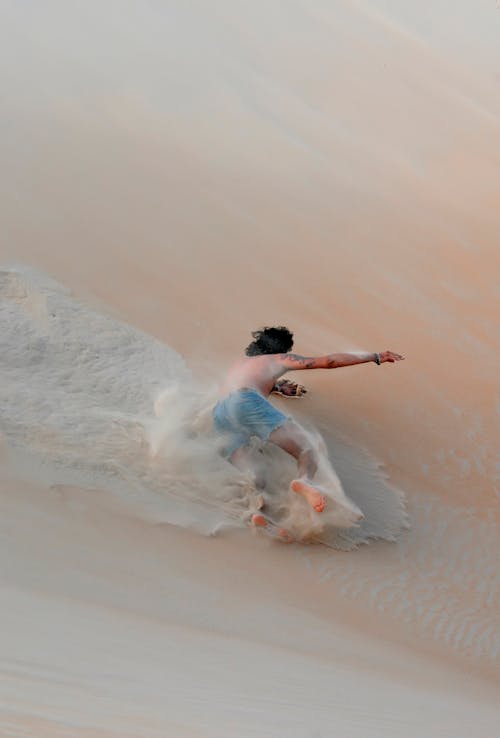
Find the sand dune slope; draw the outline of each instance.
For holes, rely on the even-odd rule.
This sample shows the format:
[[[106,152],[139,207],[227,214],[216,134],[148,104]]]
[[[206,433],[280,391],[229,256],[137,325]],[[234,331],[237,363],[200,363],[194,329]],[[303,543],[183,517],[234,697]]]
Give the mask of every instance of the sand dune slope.
[[[44,3],[4,3],[0,28],[0,81],[2,89],[0,204],[0,436],[1,573],[0,734],[12,737],[206,736],[493,736],[499,720],[493,690],[498,680],[498,606],[500,274],[500,98],[498,94],[498,8],[493,0],[398,0],[292,0],[72,3],[50,0]],[[299,354],[392,349],[407,355],[405,363],[299,375],[311,391],[297,404],[275,401],[323,435],[344,490],[367,515],[360,529],[326,539],[333,546],[272,546],[244,528],[252,497],[244,481],[218,458],[216,442],[179,430],[204,392],[213,392],[228,361],[241,354],[253,329],[269,323],[290,325]],[[263,459],[284,478],[292,471],[278,455]]]

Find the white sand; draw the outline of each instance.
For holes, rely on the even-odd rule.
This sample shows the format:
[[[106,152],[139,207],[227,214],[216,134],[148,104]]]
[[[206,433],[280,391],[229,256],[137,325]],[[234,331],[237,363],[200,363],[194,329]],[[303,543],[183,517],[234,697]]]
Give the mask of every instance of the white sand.
[[[0,39],[2,71],[0,302],[1,557],[0,735],[30,737],[165,736],[494,736],[499,719],[495,704],[499,654],[498,440],[500,115],[497,42],[500,12],[493,1],[439,2],[429,9],[408,1],[206,3],[10,3],[4,8]],[[409,357],[401,366],[366,366],[302,377],[312,392],[302,401],[277,403],[322,431],[346,491],[367,515],[362,528],[343,541],[346,548],[375,536],[383,540],[346,552],[324,547],[276,547],[251,536],[242,526],[250,502],[244,482],[221,463],[208,442],[178,435],[186,405],[172,404],[172,384],[184,381],[183,355],[198,387],[211,391],[225,363],[245,347],[252,329],[266,323],[286,323],[295,331],[297,352],[395,349]],[[55,285],[48,290],[40,269],[77,294],[79,303]],[[170,391],[164,422],[153,414],[163,389]],[[412,530],[407,531],[398,488],[405,493]]]
[[[346,736],[381,735],[494,736],[494,691],[489,685],[397,646],[349,627],[325,591],[329,585],[310,572],[306,561],[289,549],[268,548],[242,535],[227,539],[205,539],[175,528],[152,528],[105,510],[98,495],[83,496],[75,491],[47,491],[31,485],[20,485],[2,478],[2,541],[2,735],[15,736],[276,736],[329,736],[333,728]]]

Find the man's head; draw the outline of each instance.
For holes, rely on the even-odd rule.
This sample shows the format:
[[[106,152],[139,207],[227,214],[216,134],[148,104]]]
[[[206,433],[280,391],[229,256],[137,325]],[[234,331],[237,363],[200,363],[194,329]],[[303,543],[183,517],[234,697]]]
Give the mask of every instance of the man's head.
[[[277,327],[266,327],[251,333],[255,340],[247,347],[245,352],[247,356],[254,356],[266,354],[271,354],[286,353],[291,350],[293,343],[293,334],[284,326]]]

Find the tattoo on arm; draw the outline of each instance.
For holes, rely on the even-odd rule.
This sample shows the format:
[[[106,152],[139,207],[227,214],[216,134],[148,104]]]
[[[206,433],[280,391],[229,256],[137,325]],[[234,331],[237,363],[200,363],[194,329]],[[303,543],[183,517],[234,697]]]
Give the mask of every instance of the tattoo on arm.
[[[313,368],[316,364],[316,359],[295,354],[283,354],[282,356],[286,361],[291,370],[294,366],[298,369],[308,369]]]

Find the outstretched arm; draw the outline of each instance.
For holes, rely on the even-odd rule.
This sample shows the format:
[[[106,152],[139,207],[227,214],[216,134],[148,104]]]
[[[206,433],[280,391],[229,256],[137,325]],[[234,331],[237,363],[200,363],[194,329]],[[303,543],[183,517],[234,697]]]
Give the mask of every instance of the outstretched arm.
[[[355,365],[357,364],[373,362],[379,364],[388,362],[393,363],[404,359],[403,356],[391,351],[384,351],[380,353],[338,353],[320,357],[306,357],[295,354],[280,354],[278,360],[284,371],[290,371],[308,369],[329,369]]]

